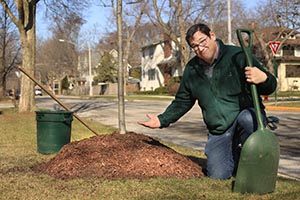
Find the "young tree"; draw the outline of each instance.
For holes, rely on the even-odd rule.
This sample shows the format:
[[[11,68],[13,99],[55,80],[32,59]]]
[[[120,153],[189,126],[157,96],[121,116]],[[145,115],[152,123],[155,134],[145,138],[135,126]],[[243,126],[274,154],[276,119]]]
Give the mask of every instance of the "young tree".
[[[117,7],[116,11],[117,25],[118,45],[118,118],[119,130],[120,134],[125,134],[126,132],[125,113],[125,107],[124,88],[124,70],[123,59],[123,55],[122,26],[123,17],[122,14],[122,6],[123,8],[122,0],[117,0]]]
[[[122,0],[117,0],[115,6],[115,0],[111,0],[110,4],[112,8],[113,15],[116,20],[117,30],[117,36],[118,66],[118,101],[119,99],[118,105],[119,113],[118,111],[119,117],[119,129],[121,134],[126,134],[125,117],[125,106],[124,102],[125,88],[125,75],[127,71],[128,61],[130,51],[133,38],[134,38],[137,28],[141,21],[147,5],[148,1],[139,0],[127,1],[124,4],[131,8],[124,10]],[[138,4],[138,6],[134,6]]]

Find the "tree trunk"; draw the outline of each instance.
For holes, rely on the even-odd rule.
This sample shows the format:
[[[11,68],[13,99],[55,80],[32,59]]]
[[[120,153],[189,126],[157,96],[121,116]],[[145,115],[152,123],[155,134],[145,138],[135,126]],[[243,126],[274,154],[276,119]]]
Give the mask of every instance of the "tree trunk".
[[[122,38],[122,0],[118,0],[117,3],[117,22],[118,42],[118,90],[118,111],[119,117],[118,115],[119,121],[119,128],[120,134],[124,134],[126,133],[125,116],[125,112],[124,93],[124,77],[123,58]]]
[[[23,6],[24,22],[18,21],[17,26],[20,34],[22,50],[23,55],[22,58],[22,67],[31,74],[34,75],[35,58],[36,50],[36,36],[35,32],[36,28],[35,26],[36,6],[34,5],[27,5],[28,7]],[[35,111],[34,83],[27,77],[23,74],[21,78],[21,95],[19,103],[19,112]]]
[[[29,78],[24,75],[22,75],[21,80],[21,95],[19,105],[19,112],[33,111],[35,108],[34,88],[34,84]],[[34,73],[34,63],[35,65],[34,58],[35,51],[34,48],[34,36],[31,32],[27,34],[21,35],[23,53],[22,66],[23,68],[33,75]]]
[[[182,0],[178,1],[178,22],[180,30],[180,44],[181,62],[181,66],[182,70],[184,69],[189,59],[189,55],[188,46],[185,40],[185,23],[183,19],[183,13]]]

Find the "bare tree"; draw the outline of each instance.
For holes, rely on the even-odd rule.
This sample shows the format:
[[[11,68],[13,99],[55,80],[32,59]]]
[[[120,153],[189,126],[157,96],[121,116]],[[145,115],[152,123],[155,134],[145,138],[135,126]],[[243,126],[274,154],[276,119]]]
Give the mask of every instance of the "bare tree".
[[[217,0],[204,1],[194,0],[186,0],[188,1],[176,0],[162,1],[152,0],[152,9],[149,9],[148,15],[151,22],[160,27],[164,33],[172,40],[179,49],[179,53],[181,64],[182,69],[184,68],[190,57],[190,49],[187,44],[185,40],[185,34],[188,27],[195,23],[199,23],[200,22],[209,24],[212,30],[217,29],[218,26],[223,19],[223,23],[226,21],[223,16],[225,16],[226,6],[224,2]]]
[[[125,118],[125,106],[124,101],[126,76],[129,56],[130,55],[131,45],[134,38],[137,30],[140,24],[147,5],[147,1],[138,0],[136,1],[128,1],[124,4],[128,6],[124,10],[123,4],[121,0],[117,0],[117,4],[115,7],[115,1],[111,0],[110,7],[111,5],[113,16],[115,17],[117,26],[117,42],[115,46],[118,50],[118,95],[119,103],[118,101],[119,115],[119,129],[121,134],[126,133]],[[114,43],[113,41],[109,41],[110,44]],[[136,4],[140,4],[137,7]]]
[[[123,35],[124,39],[123,42],[125,46],[128,41],[130,45],[130,47],[128,57],[128,63],[132,66],[137,66],[140,64],[141,60],[141,52],[138,50],[142,47],[140,46],[142,45],[153,42],[153,40],[159,41],[161,38],[162,32],[160,28],[151,23],[147,22],[142,22],[137,26],[132,28],[136,29],[134,32],[134,35],[132,39],[127,39],[126,32],[133,33],[133,31],[131,26],[127,27],[128,28],[123,27],[125,33]],[[117,49],[117,33],[115,32],[106,32],[100,39],[97,45],[97,50],[100,52],[104,52],[109,51],[113,49]]]
[[[137,1],[128,1],[123,8],[122,15],[122,32],[123,58],[123,62],[124,66],[128,66],[128,61],[131,54],[131,48],[135,38],[136,34],[140,27],[146,10],[147,9],[148,1],[145,1],[139,0]],[[117,12],[115,6],[114,7],[114,2],[113,0],[111,1],[112,7],[112,11],[114,16],[117,16]]]
[[[213,31],[216,32],[217,36],[223,40],[228,38],[227,23],[228,18],[227,13],[227,3],[221,0],[188,0],[184,1],[180,0],[174,0],[162,1],[152,0],[151,10],[147,13],[152,23],[161,28],[165,34],[167,34],[179,49],[181,63],[181,67],[184,68],[190,57],[190,50],[185,41],[185,34],[189,26],[196,23],[207,23]],[[232,4],[232,12],[233,18],[232,23],[233,29],[242,26],[244,27],[248,25],[247,20],[247,13],[244,8],[244,3],[240,0],[234,0]]]
[[[36,5],[38,1],[15,1],[15,7],[17,10],[17,15],[13,14],[12,8],[8,6],[7,1],[1,0],[1,4],[15,25],[16,25],[20,35],[21,42],[23,53],[22,64],[25,69],[31,73],[35,72],[34,71],[34,67],[35,45],[35,23]],[[34,109],[34,104],[33,83],[29,79],[22,75],[21,84],[21,89],[22,93],[19,104],[19,111],[30,111]]]
[[[125,74],[126,76],[128,74],[127,69],[128,62],[131,51],[132,44],[139,26],[140,26],[142,19],[143,16],[147,7],[147,0],[144,4],[144,2],[140,3],[137,1],[135,1],[134,4],[136,6],[132,6],[132,9],[128,10],[125,10],[125,15],[128,18],[123,20],[123,25],[125,34],[123,35],[126,37],[123,37],[125,41],[124,44],[125,44],[123,50],[123,59],[124,63],[123,64],[125,68]],[[127,23],[131,20],[128,19],[131,18],[132,20],[132,24]],[[131,5],[134,3],[132,2],[129,4]]]
[[[78,16],[74,13],[65,18],[64,20],[54,19],[53,23],[50,29],[51,37],[44,41],[37,41],[37,49],[38,47],[37,57],[36,72],[41,74],[43,78],[43,82],[46,82],[53,85],[53,80],[60,80],[64,79],[68,75],[73,75],[75,76],[79,74],[77,70],[80,45],[77,45],[77,42],[80,28],[83,23],[83,21],[80,16]],[[60,90],[57,92],[60,93]]]
[[[2,6],[8,14],[10,18],[16,26],[19,32],[21,43],[23,55],[22,60],[22,65],[25,70],[32,74],[34,73],[36,50],[36,11],[37,5],[41,0],[15,0],[14,3],[13,8],[17,10],[17,15],[13,12],[11,7],[9,7],[8,2],[4,0],[0,0]],[[35,102],[34,95],[33,91],[34,85],[26,76],[22,76],[21,81],[21,89],[22,93],[19,104],[19,112],[29,111],[33,111],[35,108]],[[55,16],[62,16],[66,13],[68,14],[83,5],[85,1],[79,0],[74,0],[70,1],[62,0],[54,1],[56,0],[44,0],[44,2],[53,13],[56,13]]]
[[[16,64],[20,62],[20,58],[21,54],[19,41],[16,28],[15,27],[12,23],[8,15],[4,9],[0,9],[1,14],[0,21],[0,50],[1,53],[0,58],[0,91],[2,91],[2,95],[4,95],[6,91],[6,82],[8,74],[15,68]]]
[[[168,5],[167,6],[165,0],[162,4],[160,1],[158,4],[157,0],[152,0],[152,5],[154,12],[152,14],[150,9],[148,13],[147,12],[149,18],[152,22],[160,27],[163,31],[176,45],[180,50],[179,49],[181,60],[181,67],[184,68],[184,67],[187,62],[189,58],[189,54],[188,47],[185,41],[185,32],[188,26],[188,23],[185,23],[184,15],[183,4],[182,0],[178,0],[176,1],[170,0]],[[163,17],[167,16],[168,14],[169,16],[165,22]],[[167,10],[163,8],[168,8]]]
[[[262,59],[263,63],[267,66],[270,71],[273,71],[273,66],[272,53],[269,47],[269,41],[272,40],[281,42],[281,45],[284,45],[285,41],[292,35],[300,28],[300,2],[297,0],[287,1],[289,0],[277,0],[273,1],[261,2],[257,7],[257,12],[253,15],[257,17],[253,21],[252,25],[250,28],[254,30],[255,36],[258,42],[259,47],[262,54]]]

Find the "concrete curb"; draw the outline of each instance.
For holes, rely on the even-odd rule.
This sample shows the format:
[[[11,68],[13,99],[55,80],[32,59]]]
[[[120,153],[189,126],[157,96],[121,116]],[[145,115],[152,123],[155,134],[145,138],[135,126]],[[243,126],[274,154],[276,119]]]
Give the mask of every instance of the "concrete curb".
[[[280,177],[292,180],[297,181],[299,181],[300,179],[296,177],[290,176],[289,175],[278,172],[277,175],[279,177]]]
[[[275,106],[266,106],[266,110],[269,111],[267,110],[272,111],[287,111],[296,112],[300,112],[300,108],[298,107],[291,107]]]

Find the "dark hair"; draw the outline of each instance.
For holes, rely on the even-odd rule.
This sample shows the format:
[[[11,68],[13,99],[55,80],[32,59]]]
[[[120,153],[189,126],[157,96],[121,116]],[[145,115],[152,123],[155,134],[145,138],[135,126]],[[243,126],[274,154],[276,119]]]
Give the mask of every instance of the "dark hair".
[[[185,38],[188,44],[190,45],[189,41],[197,31],[199,31],[208,36],[209,38],[210,36],[210,31],[211,31],[209,27],[205,24],[199,23],[197,24],[195,24],[191,26],[188,30],[186,34],[186,37]]]

